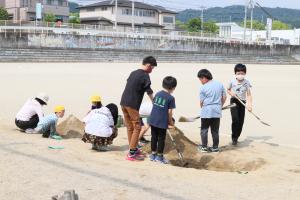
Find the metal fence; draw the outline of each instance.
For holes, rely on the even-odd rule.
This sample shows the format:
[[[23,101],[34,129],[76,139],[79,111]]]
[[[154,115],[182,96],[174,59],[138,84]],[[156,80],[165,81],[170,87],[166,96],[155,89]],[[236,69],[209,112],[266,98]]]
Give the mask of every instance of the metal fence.
[[[246,41],[238,39],[232,39],[219,38],[218,34],[212,33],[193,33],[189,32],[169,31],[163,31],[159,34],[150,33],[142,32],[122,32],[114,30],[112,26],[96,25],[77,24],[54,22],[30,21],[8,21],[10,20],[2,21],[0,19],[0,33],[4,33],[5,37],[11,32],[18,33],[21,38],[23,33],[31,33],[54,34],[63,34],[84,35],[103,36],[120,37],[143,38],[161,39],[176,40],[192,40],[214,42],[221,42],[235,44],[247,44],[266,45],[265,42],[250,41]]]

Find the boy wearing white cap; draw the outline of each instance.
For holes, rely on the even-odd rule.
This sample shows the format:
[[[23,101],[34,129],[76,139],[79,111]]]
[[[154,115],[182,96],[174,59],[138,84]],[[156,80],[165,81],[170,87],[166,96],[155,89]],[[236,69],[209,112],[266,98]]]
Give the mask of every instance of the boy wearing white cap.
[[[48,95],[44,93],[40,93],[34,98],[27,100],[27,101],[19,111],[16,116],[15,121],[16,126],[22,130],[24,131],[27,129],[34,129],[43,116],[42,106],[47,105],[48,101],[49,101],[49,97]]]

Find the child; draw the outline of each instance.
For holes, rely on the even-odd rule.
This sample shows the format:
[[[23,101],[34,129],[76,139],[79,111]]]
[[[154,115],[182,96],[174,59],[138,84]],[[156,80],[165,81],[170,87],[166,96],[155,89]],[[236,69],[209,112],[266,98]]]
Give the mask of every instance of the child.
[[[149,117],[151,113],[153,107],[153,103],[151,102],[145,102],[143,103],[142,103],[139,111],[140,117],[141,131],[139,136],[139,140],[140,144],[138,145],[142,146],[150,142],[144,137],[145,133],[149,130],[150,127],[149,122]]]
[[[54,108],[54,113],[46,116],[42,118],[35,129],[26,131],[26,133],[38,133],[42,134],[43,137],[47,138],[49,137],[55,139],[62,139],[56,131],[56,127],[58,119],[64,117],[65,111],[65,110],[64,106],[59,105]]]
[[[220,119],[222,115],[222,107],[226,100],[226,92],[224,86],[220,82],[214,81],[211,73],[206,69],[201,69],[198,73],[198,77],[203,86],[200,91],[200,97],[201,115],[201,137],[202,145],[198,147],[201,152],[205,153],[209,151],[214,152],[219,152],[219,133]],[[212,148],[208,148],[207,143],[208,145],[208,131],[210,127],[213,140],[213,144]]]
[[[48,99],[49,101],[49,97],[48,95],[44,93],[40,93],[34,98],[27,100],[27,101],[16,115],[15,122],[16,126],[22,130],[23,131],[28,132],[32,131],[32,129],[36,128],[38,123],[42,118],[44,115],[42,110],[42,106],[47,105]]]
[[[166,132],[168,128],[172,128],[174,125],[172,118],[173,109],[175,109],[175,98],[171,95],[174,91],[177,85],[177,81],[174,77],[168,76],[164,78],[162,85],[164,89],[156,94],[154,98],[153,107],[150,117],[149,123],[151,126],[151,136],[152,134],[151,143],[151,149],[152,153],[149,160],[159,162],[164,164],[168,164],[168,162],[163,155],[165,144]]]
[[[151,88],[151,83],[149,75],[152,71],[157,65],[156,59],[151,56],[144,58],[141,69],[136,70],[132,72],[127,80],[127,83],[120,102],[124,116],[125,122],[127,129],[128,138],[129,146],[129,152],[125,158],[130,161],[135,161],[144,160],[144,157],[140,151],[137,147],[138,145],[139,135],[141,130],[140,121],[139,111],[144,94],[146,91],[152,102],[153,99],[153,91]]]
[[[92,148],[93,150],[102,151],[107,151],[109,150],[108,145],[111,145],[113,141],[117,136],[118,134],[118,130],[116,126],[118,119],[118,107],[114,104],[108,104],[107,106],[96,109],[94,109],[85,117],[83,121],[85,122],[85,133],[82,139],[85,142],[92,143]]]
[[[232,124],[232,145],[237,145],[238,141],[238,139],[240,136],[243,128],[245,113],[245,108],[237,99],[237,97],[245,103],[246,103],[247,108],[251,113],[252,109],[252,100],[251,87],[252,87],[250,83],[247,79],[245,79],[246,72],[247,70],[245,65],[241,64],[237,64],[234,69],[235,75],[235,79],[231,80],[228,87],[228,92],[231,96],[231,101],[230,99],[231,104],[234,103],[238,106],[231,108]]]

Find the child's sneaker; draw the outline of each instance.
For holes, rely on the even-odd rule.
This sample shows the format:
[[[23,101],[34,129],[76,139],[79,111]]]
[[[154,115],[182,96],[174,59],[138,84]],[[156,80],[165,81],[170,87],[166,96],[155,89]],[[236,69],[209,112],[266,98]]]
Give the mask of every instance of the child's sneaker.
[[[208,153],[209,151],[209,149],[207,147],[199,146],[198,149],[201,153]]]
[[[232,145],[235,146],[237,145],[238,141],[237,139],[232,139]]]
[[[92,146],[92,150],[98,150],[97,146],[94,144]]]
[[[153,152],[149,157],[150,161],[155,161],[155,160],[157,156],[157,154],[153,154]]]
[[[37,131],[34,129],[28,128],[30,129],[26,129],[25,132],[25,133],[30,134],[37,134]]]
[[[146,154],[142,152],[142,150],[138,148],[135,153],[135,155],[139,156],[146,157]]]
[[[215,153],[219,152],[220,151],[218,147],[212,147],[208,149],[210,150],[208,151]]]
[[[163,164],[169,164],[169,162],[165,157],[161,155],[157,155],[155,159],[155,161]]]
[[[129,152],[126,157],[126,160],[131,161],[143,161],[144,159],[144,157],[139,156],[135,154],[133,155],[132,156]]]
[[[102,145],[98,147],[98,151],[104,152],[109,151],[109,149],[107,145]]]

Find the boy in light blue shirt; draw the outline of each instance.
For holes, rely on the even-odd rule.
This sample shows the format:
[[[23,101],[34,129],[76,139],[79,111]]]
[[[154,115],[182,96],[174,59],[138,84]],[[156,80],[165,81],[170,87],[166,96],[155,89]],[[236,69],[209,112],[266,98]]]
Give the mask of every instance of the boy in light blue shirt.
[[[32,134],[37,133],[44,135],[42,136],[47,138],[50,137],[54,139],[61,139],[61,138],[57,132],[56,129],[58,118],[62,118],[64,116],[65,110],[64,106],[56,106],[54,109],[54,113],[52,114],[50,114],[42,118],[35,129],[27,130],[26,129],[26,133]]]
[[[224,86],[219,81],[214,81],[211,73],[207,69],[203,69],[198,72],[198,77],[203,86],[200,91],[200,96],[201,116],[201,138],[202,144],[199,148],[200,151],[205,153],[210,151],[213,152],[219,152],[219,133],[220,119],[222,116],[222,107],[226,100],[226,92]],[[208,148],[207,143],[208,145],[208,131],[210,127],[213,140],[213,144],[212,148]]]

